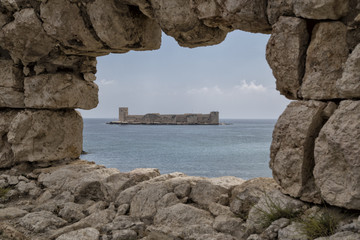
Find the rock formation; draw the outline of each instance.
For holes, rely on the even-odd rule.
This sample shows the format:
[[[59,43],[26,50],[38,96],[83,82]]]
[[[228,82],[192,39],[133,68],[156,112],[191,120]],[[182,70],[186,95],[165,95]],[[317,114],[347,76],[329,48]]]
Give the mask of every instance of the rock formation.
[[[324,201],[335,206],[360,210],[359,182],[360,116],[359,106],[360,86],[359,70],[360,54],[360,0],[256,0],[252,1],[244,0],[94,0],[90,1],[74,0],[0,0],[0,164],[3,169],[30,162],[48,165],[53,161],[62,161],[79,158],[82,146],[82,121],[75,108],[90,109],[96,107],[98,88],[94,82],[96,71],[96,57],[113,53],[125,53],[131,50],[139,51],[159,49],[161,41],[161,30],[176,39],[181,46],[188,47],[206,46],[221,43],[229,31],[240,30],[271,35],[267,48],[267,58],[277,82],[277,89],[286,97],[294,100],[283,113],[275,127],[271,149],[271,166],[275,180],[286,194],[310,202],[318,203]],[[154,198],[154,202],[172,208],[154,212],[140,211],[140,217],[154,220],[153,229],[161,236],[172,233],[173,238],[190,238],[194,232],[170,231],[174,226],[181,226],[182,212],[192,211],[211,226],[212,220],[208,213],[184,205],[179,199],[180,195],[187,196],[187,183],[178,189],[178,195],[164,187]],[[66,224],[57,216],[50,217],[49,213],[41,212],[23,219],[19,224],[26,228],[29,220],[47,216],[52,222],[48,225],[39,221],[39,228],[60,227]],[[204,208],[212,208],[214,212],[226,211],[217,205],[227,199],[219,197],[214,203],[196,202]],[[89,226],[80,220],[74,234],[78,236],[85,234],[80,228],[90,227],[95,236],[99,230],[96,224]],[[223,216],[216,219],[216,231],[229,231],[224,224],[228,218]],[[100,199],[110,193],[104,187],[94,199]],[[98,216],[98,221],[106,222],[113,212]],[[165,230],[157,231],[157,224],[164,225],[165,221],[171,224]],[[295,226],[291,224],[281,234],[285,237]],[[134,233],[115,232],[119,240],[126,234]],[[92,188],[98,189],[100,185],[94,179]],[[204,226],[202,234],[213,231]],[[64,209],[61,215],[70,220]],[[235,219],[230,219],[233,225],[239,224]],[[131,208],[131,213],[139,217],[135,210]],[[285,223],[280,221],[273,229]],[[127,209],[123,202],[121,209]],[[83,192],[79,190],[79,200]],[[128,190],[130,195],[136,193]]]

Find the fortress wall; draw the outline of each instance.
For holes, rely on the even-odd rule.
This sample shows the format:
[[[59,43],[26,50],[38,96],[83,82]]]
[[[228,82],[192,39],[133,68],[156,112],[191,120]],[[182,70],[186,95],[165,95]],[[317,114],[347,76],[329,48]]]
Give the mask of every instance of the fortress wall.
[[[210,114],[170,114],[162,115],[157,113],[153,113],[144,115],[128,115],[122,120],[119,116],[119,121],[124,123],[133,124],[172,124],[176,125],[201,124],[203,125],[208,124],[216,125],[219,124],[218,112],[214,112]],[[121,107],[118,114],[121,115],[121,111]]]
[[[301,1],[287,0],[192,1],[188,0],[110,0],[76,1],[60,0],[38,1],[25,0],[21,1],[0,1],[0,167],[9,167],[19,163],[32,161],[41,162],[79,158],[81,151],[82,119],[74,109],[91,109],[96,107],[98,102],[98,86],[94,83],[96,71],[96,57],[114,53],[125,53],[131,50],[157,50],[161,43],[161,31],[175,38],[182,47],[208,46],[222,42],[229,31],[240,30],[271,35],[266,48],[266,58],[276,79],[276,89],[284,96],[293,100],[278,120],[273,133],[270,164],[275,179],[287,194],[307,201],[319,203],[323,201],[333,205],[353,209],[360,209],[360,70],[360,0]],[[148,122],[154,117],[148,116]]]

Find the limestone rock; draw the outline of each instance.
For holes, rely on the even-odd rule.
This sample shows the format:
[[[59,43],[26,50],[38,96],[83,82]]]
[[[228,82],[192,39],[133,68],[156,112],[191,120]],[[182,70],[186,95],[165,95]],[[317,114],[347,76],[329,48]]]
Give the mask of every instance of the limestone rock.
[[[21,217],[27,214],[28,212],[24,210],[14,207],[10,207],[6,208],[0,209],[0,221],[7,220],[9,220],[15,218]]]
[[[36,212],[30,213],[26,215],[19,220],[19,224],[29,230],[38,233],[46,231],[50,229],[55,229],[64,226],[67,222],[64,220],[55,216],[55,215],[50,212],[46,211],[39,211],[41,212]]]
[[[82,149],[82,121],[81,117],[76,111],[72,110],[51,111],[45,110],[41,111],[29,110],[19,111],[12,120],[7,135],[8,144],[10,144],[13,157],[15,162],[20,162],[49,161],[58,160],[66,158],[70,158],[74,159],[79,157]]]
[[[130,215],[135,217],[144,218],[149,218],[154,217],[157,211],[157,202],[159,202],[168,192],[167,188],[162,184],[153,184],[139,191],[133,198],[131,202],[130,209]]]
[[[31,240],[12,226],[8,224],[4,223],[0,223],[0,232],[2,233],[1,237],[5,239],[3,240]]]
[[[360,65],[360,44],[358,44],[349,57],[346,62],[342,78],[338,79],[336,83],[336,86],[342,98],[360,98],[360,71],[359,73]]]
[[[322,111],[326,108],[326,103],[315,101],[299,101],[290,103],[284,112],[279,118],[276,124],[273,134],[273,140],[271,146],[271,157],[270,166],[273,172],[273,177],[286,193],[294,197],[299,197],[303,200],[320,203],[320,199],[319,192],[314,183],[312,174],[314,163],[313,151],[315,139],[325,121]]]
[[[293,222],[288,226],[284,228],[279,230],[278,235],[278,239],[281,240],[286,240],[290,239],[295,240],[307,240],[308,238],[305,234],[301,232],[301,224],[297,222]]]
[[[57,238],[55,239],[58,240],[98,240],[100,235],[99,231],[94,228],[86,228],[78,230],[63,234]]]
[[[0,57],[0,70],[1,68],[0,75],[0,79],[1,79],[0,83],[0,87],[12,88],[19,89],[23,88],[23,75],[21,69],[17,66],[14,63],[11,59],[1,59]]]
[[[360,190],[357,183],[360,181],[359,168],[360,164],[359,160],[360,152],[360,101],[352,101],[349,100],[341,102],[339,107],[321,130],[319,136],[316,140],[315,149],[315,163],[314,174],[316,185],[320,188],[321,194],[325,201],[332,205],[353,209],[360,209]]]
[[[25,94],[25,104],[27,108],[44,108],[48,109],[55,108],[53,109],[64,108],[72,108],[91,109],[96,107],[98,103],[98,88],[96,84],[84,80],[73,74],[60,73],[56,74],[44,74],[25,78],[24,84]]]
[[[240,218],[236,217],[232,217],[225,215],[220,215],[216,217],[214,222],[213,224],[213,228],[218,231],[223,233],[227,233],[232,235],[236,235],[238,233],[237,232],[241,231],[241,226],[243,222],[244,221]]]
[[[310,44],[307,51],[306,69],[301,90],[301,94],[303,98],[308,99],[324,100],[327,99],[335,99],[340,97],[336,87],[336,81],[341,78],[343,70],[343,65],[347,59],[349,50],[346,41],[346,34],[347,28],[342,22],[323,22],[315,25],[312,35]]]
[[[294,11],[296,16],[311,19],[316,19],[321,20],[330,19],[335,20],[339,19],[347,14],[349,5],[349,0],[307,0],[297,1],[295,0],[293,4],[294,4]]]
[[[275,24],[278,20],[280,16],[294,16],[293,7],[294,0],[268,0],[267,11],[268,20],[271,25]]]
[[[279,188],[274,179],[270,178],[254,178],[256,179],[251,179],[236,187],[232,190],[230,202],[230,210],[234,213],[245,219],[247,218],[249,212],[253,205],[257,203],[266,193]]]
[[[335,233],[335,234],[328,237],[323,237],[317,238],[314,240],[356,240],[360,238],[360,234],[348,231],[343,231],[345,232],[341,232]]]
[[[18,89],[5,87],[0,87],[0,107],[19,108],[23,108],[25,107],[24,100],[24,92]]]
[[[12,150],[11,145],[8,141],[8,137],[7,134],[9,131],[10,125],[12,121],[15,117],[17,113],[17,111],[7,110],[1,110],[0,113],[0,137],[1,135],[0,142],[0,167],[9,167],[15,164],[15,162],[14,155]]]
[[[298,99],[298,92],[301,86],[302,78],[305,71],[305,64],[306,52],[309,38],[306,21],[302,19],[291,17],[280,17],[278,22],[273,27],[272,35],[267,45],[266,56],[268,62],[273,71],[273,75],[276,77],[276,87],[280,92],[283,95],[290,99]]]
[[[154,18],[159,24],[162,30],[167,34],[175,38],[181,46],[188,47],[193,47],[218,44],[225,39],[227,32],[220,29],[207,26],[200,21],[189,3],[189,0],[178,0],[174,1],[160,0],[151,0],[152,8],[154,12]]]
[[[61,42],[64,46],[78,50],[78,52],[87,51],[105,53],[105,50],[101,50],[104,46],[90,30],[87,26],[82,16],[81,10],[76,3],[72,3],[66,0],[59,0],[57,1],[52,1],[42,2],[40,9],[40,15],[43,22],[43,26],[47,34],[57,40]]]
[[[251,1],[243,0],[238,1],[230,0],[226,0],[217,2],[222,2],[224,10],[223,16],[226,21],[230,23],[233,27],[235,29],[252,32],[271,33],[271,27],[267,19],[266,12],[267,0],[255,0]]]
[[[233,187],[240,185],[245,181],[242,179],[231,177],[223,177],[221,178],[212,178],[210,179],[197,181],[195,185],[193,186],[189,197],[191,200],[205,208],[208,208],[211,203],[218,203],[224,205],[229,205],[229,195]]]
[[[82,205],[70,202],[66,203],[65,203],[63,208],[60,210],[58,215],[64,219],[69,222],[75,222],[80,220],[83,218],[85,218],[85,216],[82,211],[84,207]]]
[[[288,226],[291,223],[289,219],[283,218],[279,218],[281,219],[276,220],[273,222],[271,224],[260,236],[265,239],[277,239],[279,230],[284,228]]]
[[[14,13],[14,20],[3,27],[0,32],[0,46],[10,51],[12,56],[19,59],[26,65],[31,62],[34,62],[45,56],[55,47],[56,43],[53,39],[48,36],[44,30],[41,22],[38,18],[34,10],[35,9],[27,8]]]
[[[130,49],[143,50],[151,50],[160,48],[161,38],[161,30],[158,24],[153,20],[147,17],[133,7],[123,4],[118,1],[100,0],[96,0],[87,4],[87,11],[93,27],[100,39],[113,50],[121,50],[126,51]]]
[[[260,233],[264,230],[264,215],[263,217],[264,212],[270,212],[274,204],[279,207],[283,209],[291,209],[295,212],[300,212],[304,209],[305,205],[302,201],[295,199],[283,194],[279,190],[275,190],[268,193],[261,198],[258,203],[253,206],[250,211],[246,222],[246,226],[249,232],[254,233]]]
[[[135,240],[139,238],[137,238],[137,234],[134,230],[130,230],[124,229],[126,230],[117,230],[113,231],[112,239],[117,240]]]
[[[212,230],[211,226],[214,220],[210,213],[185,204],[181,203],[174,205],[167,208],[163,208],[158,211],[154,219],[155,228],[150,229],[154,232],[157,232],[170,235],[176,237],[183,236],[184,234],[191,235],[197,233],[205,234],[206,233],[214,233],[214,230]]]

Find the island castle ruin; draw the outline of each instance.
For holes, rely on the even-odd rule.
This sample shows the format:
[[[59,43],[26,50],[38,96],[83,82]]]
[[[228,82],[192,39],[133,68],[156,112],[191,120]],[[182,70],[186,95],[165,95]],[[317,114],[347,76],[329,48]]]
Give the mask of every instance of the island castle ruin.
[[[219,125],[219,112],[212,112],[209,114],[195,114],[191,113],[185,114],[165,114],[165,115],[157,113],[150,113],[143,115],[128,115],[128,107],[119,107],[119,121],[110,122],[110,124],[141,124],[164,125]]]
[[[14,1],[0,0],[0,168],[4,169],[37,163],[48,164],[52,162],[79,159],[82,149],[83,120],[75,109],[92,109],[98,105],[98,87],[96,83],[96,57],[114,53],[125,53],[131,50],[142,51],[160,49],[162,32],[176,39],[180,46],[193,48],[221,43],[229,31],[240,30],[256,33],[271,34],[266,50],[266,58],[276,79],[276,89],[287,98],[293,100],[279,118],[274,129],[270,157],[270,165],[275,180],[287,195],[312,203],[324,203],[348,209],[360,210],[360,6],[360,0],[297,0],[223,0],[89,0],[30,0]],[[162,221],[164,215],[155,217],[156,210],[148,215],[135,215],[134,210],[140,203],[120,202],[127,205],[131,215]],[[96,182],[96,200],[108,195],[107,188]],[[215,201],[226,203],[222,195]],[[65,175],[59,172],[57,179],[62,180]],[[39,179],[45,180],[47,176],[44,172]],[[139,214],[148,213],[140,209]],[[143,70],[139,64],[136,69]]]

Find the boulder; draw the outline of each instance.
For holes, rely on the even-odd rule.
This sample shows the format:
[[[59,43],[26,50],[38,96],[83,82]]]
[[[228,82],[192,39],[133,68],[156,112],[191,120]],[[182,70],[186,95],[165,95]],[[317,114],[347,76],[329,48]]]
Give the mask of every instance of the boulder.
[[[23,217],[19,220],[19,224],[23,227],[30,231],[32,231],[36,233],[39,233],[50,230],[50,229],[54,230],[67,224],[68,223],[64,220],[56,216],[52,213],[47,211],[39,211],[41,212],[37,212],[29,213]]]
[[[318,186],[325,201],[332,205],[352,209],[356,209],[360,210],[360,189],[358,184],[360,180],[360,121],[360,101],[355,101],[347,100],[341,102],[338,108],[330,118],[321,130],[315,144],[315,163],[314,174],[316,185]]]
[[[42,23],[35,12],[33,8],[27,8],[22,10],[21,10],[14,13],[14,20],[3,27],[0,32],[0,45],[1,47],[10,51],[13,58],[19,59],[26,65],[31,62],[35,62],[47,55],[55,47],[56,43],[52,38],[47,35],[42,26]]]
[[[319,191],[316,187],[314,182],[312,173],[314,165],[314,154],[313,152],[315,139],[326,120],[324,112],[326,109],[327,104],[319,101],[298,101],[290,103],[284,112],[279,118],[275,126],[271,148],[271,156],[270,166],[273,172],[273,176],[276,181],[282,188],[284,192],[294,197],[300,197],[302,200],[319,203],[321,202]]]
[[[0,221],[8,220],[16,218],[21,217],[27,214],[28,212],[19,208],[13,207],[9,207],[1,209],[0,210]]]
[[[180,203],[166,208],[159,209],[154,219],[154,227],[147,229],[153,234],[163,234],[168,235],[174,237],[178,237],[186,235],[190,236],[194,234],[210,234],[215,232],[211,227],[214,221],[214,219],[211,214],[205,211],[191,206]]]
[[[100,55],[106,54],[109,51],[103,50],[104,46],[98,37],[95,36],[88,27],[82,16],[83,13],[76,3],[65,0],[59,0],[57,1],[52,1],[42,2],[40,9],[40,16],[43,23],[42,25],[48,35],[57,40],[64,46],[71,48],[78,52],[88,51]]]
[[[25,98],[25,106],[28,108],[44,108],[49,109],[72,108],[91,109],[96,107],[98,103],[98,88],[96,84],[85,80],[74,74],[66,73],[59,73],[55,74],[44,74],[25,78],[24,82]]]
[[[216,217],[213,224],[213,228],[218,231],[224,233],[226,233],[232,235],[241,235],[241,225],[243,224],[243,220],[241,218],[237,217],[233,217],[226,215],[220,215]]]
[[[271,25],[274,25],[278,20],[280,16],[295,16],[295,15],[293,11],[293,7],[294,1],[292,0],[268,0],[267,8],[267,12],[268,20]]]
[[[235,214],[239,216],[244,219],[246,219],[250,210],[266,193],[274,190],[280,188],[276,183],[273,178],[255,178],[249,180],[238,186],[233,189],[231,193],[230,206],[230,210]]]
[[[343,23],[334,21],[336,22],[323,22],[316,24],[313,30],[310,44],[307,51],[306,65],[306,69],[301,88],[301,96],[305,99],[327,100],[340,98],[336,85],[337,80],[341,78],[343,71],[343,66],[347,59],[349,51],[346,41],[347,28]]]
[[[85,228],[83,229],[82,229],[70,232],[63,234],[57,238],[55,239],[58,240],[98,240],[100,235],[99,231],[94,228]]]
[[[332,235],[328,237],[323,237],[317,238],[314,240],[356,240],[360,239],[360,233],[356,233],[349,231],[342,231],[344,232],[339,232]]]
[[[360,98],[360,71],[359,73],[360,65],[360,45],[359,43],[350,55],[345,64],[344,71],[341,78],[337,80],[336,84],[336,88],[337,88],[339,93],[342,98]]]
[[[162,30],[167,34],[175,38],[178,42],[180,46],[189,47],[193,47],[211,45],[217,44],[221,42],[225,39],[227,32],[217,27],[210,27],[205,25],[198,17],[188,0],[177,0],[173,1],[159,0],[150,0],[153,11],[154,18],[159,24]]]
[[[276,79],[276,89],[280,91],[280,93],[290,99],[298,99],[298,92],[301,86],[302,78],[305,71],[305,62],[307,46],[308,46],[309,36],[307,29],[307,24],[305,20],[293,17],[280,17],[278,21],[273,26],[272,34],[267,44],[266,57]]]
[[[87,4],[87,12],[92,25],[98,37],[108,46],[113,50],[127,51],[131,49],[140,50],[152,50],[160,48],[161,40],[161,30],[158,24],[153,20],[144,15],[137,9],[132,6],[129,6],[121,3],[121,1],[95,0]]]
[[[279,230],[278,233],[278,238],[276,239],[282,240],[286,240],[290,239],[295,240],[308,240],[309,238],[302,232],[301,227],[301,223],[296,222],[292,222],[291,224],[284,228]]]
[[[9,130],[7,134],[7,143],[4,144],[9,145],[12,153],[10,153],[13,159],[9,158],[5,164],[8,165],[12,162],[28,162],[45,161],[45,162],[69,158],[74,159],[79,157],[82,149],[82,118],[75,110],[63,110],[55,111],[43,110],[39,111],[33,110],[25,110],[23,111],[16,111],[16,114],[10,122]]]
[[[305,203],[299,200],[295,199],[283,194],[278,189],[263,195],[259,202],[252,207],[250,211],[246,222],[247,232],[254,233],[261,233],[266,227],[266,214],[274,212],[277,208],[286,209],[289,211],[297,212],[301,212],[306,208]]]
[[[339,19],[347,14],[349,9],[349,0],[306,0],[298,1],[293,1],[294,7],[295,16],[299,17],[311,19],[324,20],[328,19],[335,20]]]

